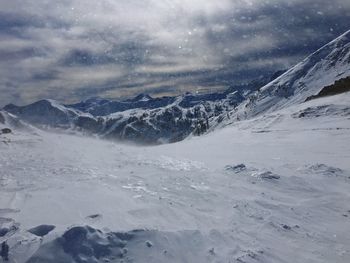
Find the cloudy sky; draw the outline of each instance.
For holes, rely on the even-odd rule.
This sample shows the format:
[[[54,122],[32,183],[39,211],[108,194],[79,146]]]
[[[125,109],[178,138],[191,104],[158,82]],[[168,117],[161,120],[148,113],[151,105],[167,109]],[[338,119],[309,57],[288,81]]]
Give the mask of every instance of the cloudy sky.
[[[0,0],[0,106],[9,103],[23,104],[44,98],[51,98],[67,102],[71,102],[95,96],[111,98],[130,96],[143,92],[157,96],[192,91],[217,90],[289,67],[310,53],[344,32],[350,29],[350,0],[344,0],[215,0],[20,0]]]

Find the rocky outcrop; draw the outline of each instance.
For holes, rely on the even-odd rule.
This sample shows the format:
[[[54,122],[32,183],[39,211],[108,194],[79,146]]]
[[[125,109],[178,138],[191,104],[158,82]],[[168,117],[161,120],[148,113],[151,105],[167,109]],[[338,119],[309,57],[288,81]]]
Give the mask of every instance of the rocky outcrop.
[[[310,100],[319,98],[329,96],[335,95],[343,93],[348,92],[350,91],[350,75],[349,77],[343,78],[337,81],[332,85],[327,86],[322,89],[318,94],[311,96],[306,99],[306,101],[310,101]]]
[[[9,128],[4,128],[0,130],[0,134],[8,134],[12,133],[12,130]]]
[[[5,118],[0,111],[0,123],[3,124],[5,123]]]

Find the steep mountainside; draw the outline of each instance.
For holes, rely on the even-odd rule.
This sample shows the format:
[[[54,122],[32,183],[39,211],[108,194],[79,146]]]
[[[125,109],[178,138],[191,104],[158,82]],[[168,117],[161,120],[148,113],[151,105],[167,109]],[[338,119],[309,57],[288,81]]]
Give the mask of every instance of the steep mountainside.
[[[245,102],[241,104],[236,114],[240,118],[249,118],[267,112],[271,112],[295,104],[303,102],[309,97],[318,93],[324,87],[332,84],[337,80],[350,76],[350,30],[328,44],[321,48],[285,73],[262,88],[249,97]]]
[[[247,85],[232,87],[223,93],[197,94],[187,93],[181,96],[156,98],[143,94],[131,99],[119,101],[113,101],[99,98],[95,98],[71,105],[64,105],[52,100],[41,100],[30,105],[21,107],[13,105],[8,105],[3,109],[34,125],[74,129],[91,134],[96,134],[102,137],[132,141],[151,144],[180,141],[192,134],[199,135],[234,122],[246,119],[301,103],[311,97],[316,95],[327,86],[327,93],[331,95],[339,84],[328,86],[337,81],[350,76],[350,30],[344,34],[320,49],[286,72],[282,71],[276,72],[272,78],[278,77],[262,87],[267,81],[265,77]],[[343,86],[348,84],[342,82]]]

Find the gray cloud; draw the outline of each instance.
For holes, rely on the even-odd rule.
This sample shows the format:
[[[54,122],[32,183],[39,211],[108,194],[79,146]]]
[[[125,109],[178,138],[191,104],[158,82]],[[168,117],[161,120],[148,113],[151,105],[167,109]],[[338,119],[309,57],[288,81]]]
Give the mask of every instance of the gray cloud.
[[[215,90],[258,77],[292,65],[308,54],[350,28],[350,2],[346,0],[312,0],[268,1],[256,0],[244,1],[222,0],[218,1],[202,0],[174,0],[170,1],[146,0],[102,0],[98,1],[66,0],[49,1],[45,0],[14,0],[2,2],[0,17],[0,105],[12,102],[20,104],[47,97],[69,102],[93,96],[102,96],[109,97],[128,96],[141,92],[148,92],[152,94],[170,94],[193,90]]]

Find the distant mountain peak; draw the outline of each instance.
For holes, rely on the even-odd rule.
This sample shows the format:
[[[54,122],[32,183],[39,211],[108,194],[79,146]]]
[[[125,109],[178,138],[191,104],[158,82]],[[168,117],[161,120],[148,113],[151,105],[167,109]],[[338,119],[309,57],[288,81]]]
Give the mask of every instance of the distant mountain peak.
[[[142,93],[138,95],[132,99],[130,100],[135,101],[148,101],[154,99],[148,94]]]

